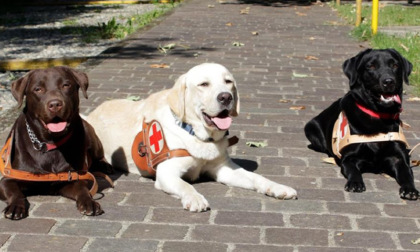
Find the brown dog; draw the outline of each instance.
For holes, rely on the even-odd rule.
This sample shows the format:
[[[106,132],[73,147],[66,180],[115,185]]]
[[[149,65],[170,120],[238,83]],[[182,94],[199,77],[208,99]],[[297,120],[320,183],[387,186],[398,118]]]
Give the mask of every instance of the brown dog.
[[[9,219],[18,220],[28,216],[29,204],[25,196],[40,194],[58,194],[76,200],[78,210],[84,215],[101,215],[103,211],[98,203],[93,200],[89,192],[88,181],[78,179],[81,174],[89,174],[87,170],[111,172],[112,168],[105,160],[102,145],[91,126],[79,116],[79,97],[78,90],[81,89],[85,98],[87,98],[88,78],[85,74],[67,67],[57,67],[49,69],[30,71],[27,75],[12,83],[12,94],[18,102],[18,107],[22,106],[26,95],[26,106],[12,127],[9,155],[2,157],[5,162],[11,164],[10,171],[19,174],[34,174],[27,176],[37,178],[69,173],[69,181],[47,182],[32,181],[9,176],[6,171],[0,183],[0,199],[6,201],[7,206],[4,210],[4,216]],[[76,178],[71,178],[70,174],[76,174]]]

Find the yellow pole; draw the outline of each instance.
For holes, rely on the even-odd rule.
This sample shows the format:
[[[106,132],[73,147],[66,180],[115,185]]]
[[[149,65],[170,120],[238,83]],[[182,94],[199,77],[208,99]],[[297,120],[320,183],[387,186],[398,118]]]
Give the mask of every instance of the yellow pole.
[[[340,5],[340,0],[336,0],[336,4],[339,5]]]
[[[377,33],[378,21],[379,4],[379,0],[372,0],[372,33],[375,34]]]
[[[356,24],[355,24],[357,28],[361,23],[362,17],[362,0],[356,0]]]

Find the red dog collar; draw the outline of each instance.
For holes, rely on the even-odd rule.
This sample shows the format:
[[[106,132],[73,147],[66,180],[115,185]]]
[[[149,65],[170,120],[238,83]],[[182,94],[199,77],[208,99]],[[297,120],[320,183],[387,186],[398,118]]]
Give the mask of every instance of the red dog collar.
[[[357,107],[365,113],[371,116],[372,117],[379,119],[392,119],[396,120],[400,118],[399,117],[401,110],[399,113],[389,114],[391,113],[386,113],[376,112],[365,107],[358,103],[356,103]]]

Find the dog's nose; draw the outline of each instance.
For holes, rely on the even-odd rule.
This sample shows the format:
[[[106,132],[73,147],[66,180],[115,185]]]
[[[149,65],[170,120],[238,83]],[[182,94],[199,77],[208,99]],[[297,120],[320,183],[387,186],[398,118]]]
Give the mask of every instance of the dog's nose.
[[[63,102],[60,100],[57,99],[49,101],[47,105],[49,111],[50,110],[51,112],[55,112],[55,113],[61,110],[63,106]]]
[[[222,105],[227,106],[230,104],[233,98],[231,94],[227,92],[224,92],[220,93],[217,97],[217,99]]]
[[[386,87],[387,87],[391,85],[395,84],[395,80],[392,78],[387,78],[382,81],[382,82],[385,88]]]

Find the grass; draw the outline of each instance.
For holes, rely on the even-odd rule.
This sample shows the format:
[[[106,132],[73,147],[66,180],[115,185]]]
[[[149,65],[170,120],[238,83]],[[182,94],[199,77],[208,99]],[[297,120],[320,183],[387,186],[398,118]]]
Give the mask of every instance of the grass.
[[[420,34],[410,34],[402,36],[391,35],[381,32],[381,27],[392,26],[420,26],[420,6],[413,6],[391,5],[380,6],[378,24],[378,32],[374,35],[371,31],[371,6],[363,4],[362,11],[363,22],[359,27],[355,27],[352,31],[352,35],[358,39],[364,41],[369,41],[372,48],[378,49],[393,48],[397,50],[413,64],[413,71],[410,77],[410,83],[415,87],[415,91],[418,96],[420,93]],[[355,24],[356,18],[355,4],[343,4],[339,6],[331,4],[333,8],[337,9],[339,15],[345,18],[349,24]]]
[[[149,12],[143,14],[139,14],[128,17],[113,17],[112,19],[105,22],[99,23],[95,26],[84,27],[80,27],[74,26],[74,24],[67,21],[66,27],[60,29],[63,34],[72,34],[79,35],[82,41],[86,43],[93,43],[98,41],[102,39],[122,39],[150,23],[150,22],[163,15],[175,7],[177,5],[174,3],[168,3],[166,4],[156,4],[156,8]]]

